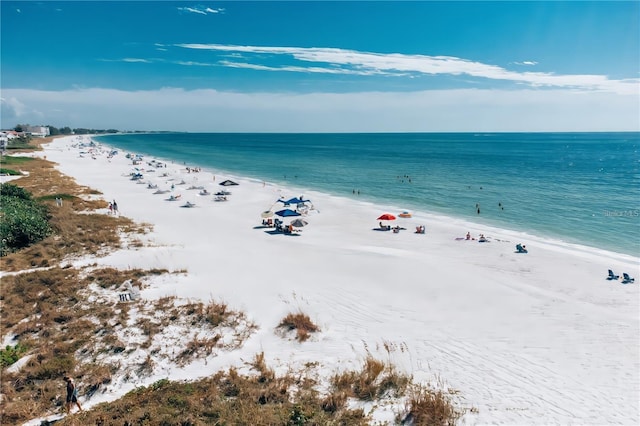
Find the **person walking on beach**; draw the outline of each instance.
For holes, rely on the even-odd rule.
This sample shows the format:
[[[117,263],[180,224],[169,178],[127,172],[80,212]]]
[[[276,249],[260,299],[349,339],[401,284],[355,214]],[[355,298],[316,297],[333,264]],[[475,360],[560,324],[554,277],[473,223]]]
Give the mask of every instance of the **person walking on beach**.
[[[63,376],[66,383],[66,389],[67,393],[66,398],[66,411],[69,415],[71,408],[72,404],[75,403],[80,411],[82,411],[82,408],[78,400],[78,395],[76,386],[72,379],[67,376]]]
[[[115,200],[114,199],[112,204],[113,212],[115,214],[119,213],[118,212],[118,208],[117,204]]]

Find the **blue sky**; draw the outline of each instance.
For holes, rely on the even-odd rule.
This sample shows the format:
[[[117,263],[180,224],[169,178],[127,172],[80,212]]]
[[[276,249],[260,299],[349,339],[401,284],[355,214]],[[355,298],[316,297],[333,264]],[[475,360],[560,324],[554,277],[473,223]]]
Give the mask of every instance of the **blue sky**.
[[[591,131],[640,130],[640,1],[560,2],[486,2],[482,1],[364,2],[125,1],[1,1],[1,50],[2,128],[21,123],[131,130],[155,130],[245,132],[519,131]]]

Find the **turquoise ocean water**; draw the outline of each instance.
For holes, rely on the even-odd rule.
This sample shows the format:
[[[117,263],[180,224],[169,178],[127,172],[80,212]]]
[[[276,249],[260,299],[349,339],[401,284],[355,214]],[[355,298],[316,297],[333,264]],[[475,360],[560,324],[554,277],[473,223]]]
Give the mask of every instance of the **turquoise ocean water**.
[[[162,133],[99,136],[96,140],[123,150],[239,175],[376,203],[401,206],[407,210],[437,213],[503,228],[636,256],[640,256],[640,133],[597,133],[431,134],[230,134]]]

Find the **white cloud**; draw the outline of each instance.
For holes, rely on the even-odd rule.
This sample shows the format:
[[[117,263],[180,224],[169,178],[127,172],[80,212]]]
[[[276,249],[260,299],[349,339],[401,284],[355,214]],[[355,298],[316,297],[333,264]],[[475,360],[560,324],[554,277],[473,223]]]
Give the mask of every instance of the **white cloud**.
[[[240,53],[249,54],[257,54],[286,55],[305,63],[311,62],[331,64],[332,68],[315,68],[314,73],[323,69],[327,72],[350,74],[355,72],[375,74],[402,75],[413,73],[432,75],[467,75],[472,77],[523,83],[535,87],[577,88],[586,90],[607,91],[622,94],[638,94],[640,90],[640,79],[632,79],[612,80],[602,75],[578,74],[559,75],[554,73],[510,71],[502,67],[455,57],[395,54],[383,54],[332,48],[312,48],[247,46],[208,44],[177,44],[176,46],[187,49],[208,50]],[[309,72],[305,66],[294,68],[287,66],[279,69],[287,71]],[[232,62],[226,62],[226,66],[237,66]],[[276,70],[277,66],[262,69]],[[532,60],[527,63],[535,64]]]
[[[194,13],[206,15],[206,12],[198,9],[197,8],[185,7],[178,7],[177,9],[181,11]]]
[[[148,59],[138,58],[123,58],[119,59],[98,59],[98,61],[105,62],[118,62],[137,63],[152,63],[153,61]]]
[[[122,60],[123,62],[138,63],[151,63],[151,61],[146,59],[138,58],[123,58]]]
[[[36,107],[40,108],[40,105],[36,103],[32,103],[31,106],[24,103],[14,96],[0,98],[0,128],[4,129],[5,128],[13,127],[18,124],[31,124],[42,121],[44,115]],[[7,94],[7,89],[3,89],[3,93]]]
[[[163,130],[215,132],[413,132],[516,131],[640,131],[640,103],[637,95],[622,95],[604,92],[582,92],[564,89],[485,90],[467,89],[411,92],[315,93],[304,94],[286,93],[243,93],[167,88],[153,91],[126,91],[107,89],[87,89],[59,92],[24,89],[3,89],[3,96],[22,108],[19,121],[33,123],[75,127],[116,128],[124,130]],[[33,112],[35,106],[48,114],[43,116]],[[3,127],[10,127],[18,123],[4,122]]]
[[[220,66],[217,64],[206,63],[191,61],[174,61],[170,63],[179,65],[188,66],[201,66],[205,67]]]
[[[225,9],[221,8],[214,9],[212,8],[200,6],[195,6],[193,7],[179,7],[177,8],[179,11],[204,15],[210,14],[214,14],[223,13]]]
[[[538,64],[538,62],[534,61],[523,61],[521,62],[515,62],[513,63],[517,65],[528,66],[533,66]]]

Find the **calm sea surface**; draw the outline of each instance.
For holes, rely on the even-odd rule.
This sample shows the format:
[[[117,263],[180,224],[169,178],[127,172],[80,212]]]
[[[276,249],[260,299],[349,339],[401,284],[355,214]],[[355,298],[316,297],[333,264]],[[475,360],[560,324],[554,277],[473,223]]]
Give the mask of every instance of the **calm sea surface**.
[[[615,133],[415,134],[228,134],[162,133],[100,136],[96,140],[124,150],[243,176],[374,202],[400,206],[409,210],[439,213],[513,230],[638,256],[640,252],[640,133]]]

